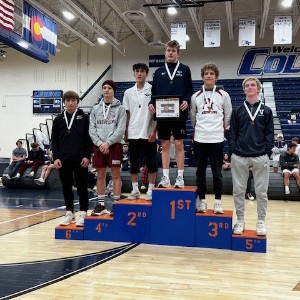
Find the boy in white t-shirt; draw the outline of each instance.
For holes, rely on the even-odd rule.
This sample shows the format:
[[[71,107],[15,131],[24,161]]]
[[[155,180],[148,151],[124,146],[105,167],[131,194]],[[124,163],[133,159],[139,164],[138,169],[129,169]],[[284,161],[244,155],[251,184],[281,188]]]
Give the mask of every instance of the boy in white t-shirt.
[[[142,156],[144,154],[145,164],[148,169],[149,183],[146,200],[152,200],[152,189],[155,183],[157,169],[156,158],[156,122],[153,121],[151,113],[148,110],[148,104],[151,99],[151,85],[146,80],[149,70],[148,66],[143,63],[138,63],[133,65],[133,70],[136,83],[133,87],[126,90],[124,94],[123,103],[126,109],[127,115],[125,138],[129,143],[130,169],[132,185],[132,191],[128,198],[129,199],[136,199],[140,198],[140,193],[138,187],[138,174],[140,170],[140,164]]]
[[[213,187],[215,196],[214,213],[222,214],[223,210],[221,205],[222,187],[222,170],[223,158],[224,136],[225,129],[229,127],[232,110],[231,99],[227,92],[221,88],[216,86],[216,82],[219,76],[219,69],[214,63],[206,63],[201,69],[201,74],[204,84],[201,89],[192,96],[191,101],[190,117],[192,125],[194,128],[194,151],[197,162],[196,180],[198,196],[196,202],[196,208],[197,212],[206,212],[207,206],[205,198],[206,190],[206,171],[208,160],[209,159],[213,176]]]

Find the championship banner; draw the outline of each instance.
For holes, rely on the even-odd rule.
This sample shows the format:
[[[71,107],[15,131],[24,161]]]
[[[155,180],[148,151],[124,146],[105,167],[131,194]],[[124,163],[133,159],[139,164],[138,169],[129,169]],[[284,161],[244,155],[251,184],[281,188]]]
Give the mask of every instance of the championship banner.
[[[239,39],[238,46],[240,47],[255,46],[255,19],[239,19]]]
[[[221,28],[221,24],[220,20],[206,20],[204,24],[204,47],[220,47],[220,42]]]
[[[177,40],[180,45],[180,49],[186,49],[186,22],[182,22],[178,23],[171,23],[171,40]]]
[[[57,54],[56,53],[57,37],[57,27],[56,23],[44,15],[25,1],[23,3],[23,38],[30,43],[33,44],[47,52],[53,55]]]
[[[291,44],[292,42],[292,17],[290,16],[278,16],[274,18],[274,44]]]

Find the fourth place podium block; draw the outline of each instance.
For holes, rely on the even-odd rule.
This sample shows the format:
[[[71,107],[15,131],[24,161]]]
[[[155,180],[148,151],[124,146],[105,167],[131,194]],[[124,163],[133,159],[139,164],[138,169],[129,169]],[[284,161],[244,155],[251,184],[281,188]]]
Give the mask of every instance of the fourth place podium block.
[[[266,237],[261,237],[257,236],[255,231],[247,230],[241,235],[236,235],[232,234],[232,218],[233,212],[225,209],[224,214],[214,214],[212,210],[208,209],[206,213],[196,213],[195,208],[195,204],[197,195],[195,186],[191,186],[183,189],[168,188],[162,189],[154,188],[152,196],[152,201],[147,201],[143,199],[132,200],[124,199],[114,202],[113,207],[114,213],[113,217],[108,215],[86,217],[84,228],[77,227],[73,224],[66,226],[59,226],[55,228],[55,238],[60,239],[79,239],[101,241],[107,241],[156,244],[164,245],[227,249],[231,249],[236,251],[257,252],[266,252],[267,242]]]

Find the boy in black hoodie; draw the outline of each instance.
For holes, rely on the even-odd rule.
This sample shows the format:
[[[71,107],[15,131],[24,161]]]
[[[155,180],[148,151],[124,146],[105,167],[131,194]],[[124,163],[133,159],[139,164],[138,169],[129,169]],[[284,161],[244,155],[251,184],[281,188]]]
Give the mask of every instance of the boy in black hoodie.
[[[72,189],[74,176],[77,188],[77,193],[79,197],[80,209],[80,216],[76,222],[76,226],[84,226],[84,219],[86,215],[88,207],[88,189],[87,184],[88,166],[90,162],[92,147],[92,143],[89,134],[89,117],[80,109],[78,109],[79,99],[79,95],[71,90],[63,94],[63,102],[65,106],[65,111],[54,119],[52,130],[52,144],[53,158],[55,167],[59,169],[59,173],[62,184],[63,193],[67,212],[60,225],[68,225],[75,220],[74,209],[74,195]]]

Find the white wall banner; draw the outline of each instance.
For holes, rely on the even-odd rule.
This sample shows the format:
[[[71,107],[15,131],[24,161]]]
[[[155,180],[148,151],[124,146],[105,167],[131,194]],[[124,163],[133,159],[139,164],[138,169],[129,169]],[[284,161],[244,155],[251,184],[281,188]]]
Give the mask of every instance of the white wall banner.
[[[206,20],[204,24],[204,47],[220,47],[220,38],[221,28],[221,24],[220,20]]]
[[[180,45],[180,49],[186,49],[186,22],[181,22],[177,23],[171,23],[171,40],[177,40]]]
[[[276,16],[274,19],[274,44],[291,44],[292,42],[292,17],[290,16]]]
[[[239,19],[239,39],[238,46],[240,47],[255,46],[255,19]]]

